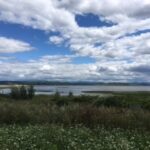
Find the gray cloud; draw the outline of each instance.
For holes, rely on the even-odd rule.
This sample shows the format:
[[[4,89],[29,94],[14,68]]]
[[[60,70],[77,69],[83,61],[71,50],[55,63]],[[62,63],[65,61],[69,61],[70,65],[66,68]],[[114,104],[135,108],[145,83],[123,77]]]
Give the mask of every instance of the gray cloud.
[[[150,65],[138,65],[140,66],[135,66],[130,68],[129,71],[138,73],[150,75]]]

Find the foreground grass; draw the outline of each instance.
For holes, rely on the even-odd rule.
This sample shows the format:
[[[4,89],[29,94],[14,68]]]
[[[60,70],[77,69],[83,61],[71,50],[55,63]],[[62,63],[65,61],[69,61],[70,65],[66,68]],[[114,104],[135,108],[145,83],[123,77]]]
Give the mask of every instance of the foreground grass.
[[[149,150],[150,148],[150,133],[146,132],[127,130],[118,129],[118,128],[111,130],[103,128],[99,128],[91,129],[84,127],[80,126],[76,127],[69,127],[65,128],[61,126],[45,126],[47,125],[39,126],[30,126],[32,125],[25,126],[21,126],[11,125],[9,126],[1,126],[0,129],[0,149],[3,150]]]

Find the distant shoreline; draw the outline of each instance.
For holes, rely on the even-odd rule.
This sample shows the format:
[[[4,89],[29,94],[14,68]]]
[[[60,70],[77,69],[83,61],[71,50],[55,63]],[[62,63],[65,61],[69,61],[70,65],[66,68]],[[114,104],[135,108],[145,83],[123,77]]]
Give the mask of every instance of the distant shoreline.
[[[84,93],[88,93],[91,94],[91,93],[95,94],[93,93],[98,94],[98,93],[102,94],[104,93],[105,94],[109,94],[122,93],[150,93],[150,91],[81,91]]]
[[[130,83],[116,82],[97,82],[77,81],[78,82],[69,81],[71,82],[67,81],[62,82],[64,81],[0,81],[0,85],[15,85],[13,84],[18,85],[32,85],[30,84],[35,85],[84,85],[82,86],[86,85],[90,85],[88,86],[93,85],[93,86],[96,85],[94,86],[98,85],[111,86],[109,85],[114,86],[150,86],[150,83],[148,82],[139,82],[141,83],[135,82],[132,83],[128,82]]]

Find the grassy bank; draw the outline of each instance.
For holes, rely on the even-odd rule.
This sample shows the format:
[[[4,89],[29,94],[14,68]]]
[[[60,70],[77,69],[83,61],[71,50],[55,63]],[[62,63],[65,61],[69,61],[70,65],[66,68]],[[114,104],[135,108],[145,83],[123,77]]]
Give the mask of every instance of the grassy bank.
[[[32,125],[26,126],[20,126],[13,125],[9,126],[1,126],[0,129],[0,146],[1,150],[56,150],[149,150],[150,148],[150,136],[149,132],[142,132],[134,130],[130,130],[114,129],[112,130],[103,128],[99,128],[91,129],[84,127],[80,126],[76,127],[72,127],[52,126],[41,125],[31,126]]]
[[[114,128],[135,129],[141,129],[150,130],[150,111],[142,106],[144,102],[149,103],[148,99],[149,95],[145,96],[145,99],[141,100],[142,101],[135,99],[130,101],[128,100],[125,101],[125,95],[122,95],[122,100],[120,95],[115,95],[114,97],[110,97],[106,98],[94,96],[80,96],[76,97],[74,96],[70,96],[62,97],[58,95],[53,96],[36,96],[31,100],[13,100],[6,96],[1,98],[0,103],[0,124],[34,124],[32,125],[39,124],[54,124],[68,126],[83,125],[92,128],[98,126],[104,126],[110,128]],[[127,98],[132,97],[130,96],[128,95]],[[142,94],[141,99],[144,98]],[[131,104],[127,103],[129,101]],[[143,101],[143,103],[140,102]]]

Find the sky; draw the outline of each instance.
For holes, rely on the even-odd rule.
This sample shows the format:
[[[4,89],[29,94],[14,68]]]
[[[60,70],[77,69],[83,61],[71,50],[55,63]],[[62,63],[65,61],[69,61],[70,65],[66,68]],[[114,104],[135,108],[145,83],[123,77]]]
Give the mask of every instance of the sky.
[[[73,81],[106,82],[150,82],[150,0],[133,0],[129,1],[117,0],[0,0],[0,81],[9,80],[37,80],[60,81]]]

